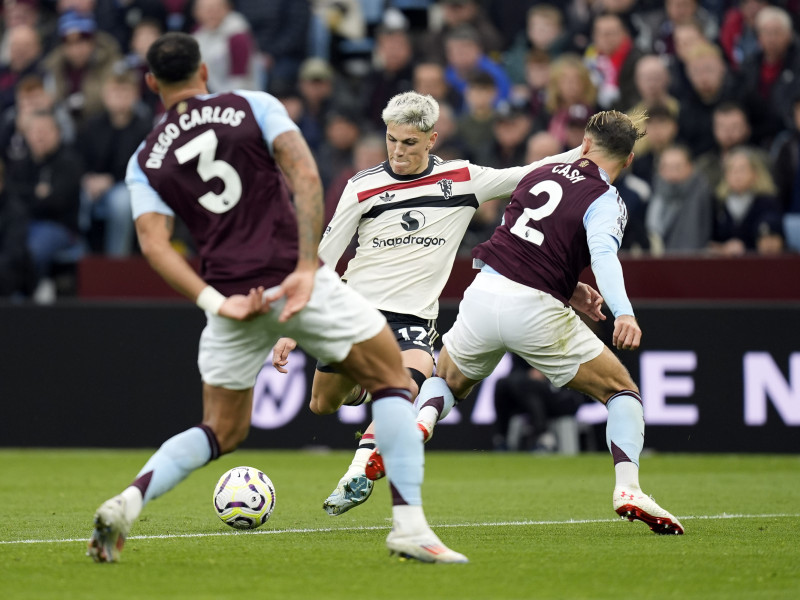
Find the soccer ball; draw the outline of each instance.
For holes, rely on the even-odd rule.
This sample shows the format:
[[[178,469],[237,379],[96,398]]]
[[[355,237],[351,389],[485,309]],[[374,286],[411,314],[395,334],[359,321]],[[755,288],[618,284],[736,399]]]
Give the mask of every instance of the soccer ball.
[[[215,512],[224,523],[236,529],[255,529],[267,521],[274,510],[276,496],[275,489],[270,479],[261,471],[253,467],[241,466],[229,470],[222,475],[214,489],[213,496],[213,501]]]

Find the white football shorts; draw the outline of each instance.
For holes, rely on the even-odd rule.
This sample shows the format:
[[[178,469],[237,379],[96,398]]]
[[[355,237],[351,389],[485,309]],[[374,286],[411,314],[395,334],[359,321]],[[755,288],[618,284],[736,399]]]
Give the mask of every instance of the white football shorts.
[[[457,319],[451,330],[443,336],[443,343],[449,355],[462,373],[470,379],[481,380],[490,375],[506,352],[513,352],[546,375],[554,385],[562,387],[574,378],[580,365],[600,355],[605,345],[573,310],[551,295],[513,281],[499,274],[480,272],[467,289],[460,304]]]
[[[341,362],[349,353],[353,345],[377,336],[386,323],[385,318],[360,295],[342,282],[330,267],[323,266],[316,272],[314,288],[309,303],[286,323],[278,323],[277,319],[285,303],[285,298],[273,303],[271,311],[250,321],[242,322],[207,313],[207,324],[200,337],[198,364],[203,381],[208,384],[234,390],[247,389],[254,385],[258,373],[270,356],[274,345],[280,337],[291,337],[309,354],[327,363]]]

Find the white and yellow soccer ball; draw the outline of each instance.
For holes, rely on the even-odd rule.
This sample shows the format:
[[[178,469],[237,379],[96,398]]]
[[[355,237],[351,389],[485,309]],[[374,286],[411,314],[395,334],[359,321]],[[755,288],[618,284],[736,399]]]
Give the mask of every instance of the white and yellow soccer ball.
[[[268,476],[256,468],[244,466],[240,466],[229,470],[221,476],[213,492],[213,501],[215,512],[224,523],[236,529],[254,529],[260,526],[268,520],[274,510],[276,498],[275,488]]]

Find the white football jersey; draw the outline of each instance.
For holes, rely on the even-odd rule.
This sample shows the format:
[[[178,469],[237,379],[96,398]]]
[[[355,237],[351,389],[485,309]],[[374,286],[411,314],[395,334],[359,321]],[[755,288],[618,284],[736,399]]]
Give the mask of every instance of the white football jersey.
[[[580,157],[580,147],[568,152],[519,167],[495,169],[474,165],[464,160],[445,161],[431,154],[428,168],[420,174],[404,176],[394,174],[386,162],[358,173],[349,180],[319,247],[319,255],[326,264],[335,267],[354,235],[358,232],[358,247],[355,255],[349,262],[343,279],[378,309],[417,316],[426,320],[438,317],[438,298],[448,279],[460,243],[478,205],[492,199],[509,197],[525,174],[543,164],[554,162],[573,162]]]

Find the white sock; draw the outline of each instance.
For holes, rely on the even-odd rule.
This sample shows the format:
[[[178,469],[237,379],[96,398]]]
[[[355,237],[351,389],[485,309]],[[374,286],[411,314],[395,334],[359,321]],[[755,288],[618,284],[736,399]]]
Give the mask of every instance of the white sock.
[[[374,435],[368,433],[363,435],[359,443],[359,446],[355,453],[351,463],[343,478],[348,480],[354,477],[363,476],[365,472],[366,464],[376,447]]]
[[[638,489],[640,488],[638,475],[639,471],[638,466],[631,462],[621,462],[615,465],[616,487],[633,488]]]
[[[125,515],[127,520],[132,523],[140,514],[143,507],[143,499],[141,491],[136,486],[128,486],[120,495],[126,500],[125,509]]]
[[[416,534],[425,532],[430,529],[423,511],[422,506],[400,505],[395,505],[393,508],[393,529],[408,534]]]

